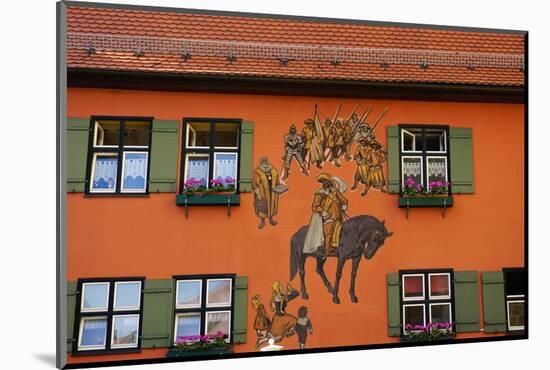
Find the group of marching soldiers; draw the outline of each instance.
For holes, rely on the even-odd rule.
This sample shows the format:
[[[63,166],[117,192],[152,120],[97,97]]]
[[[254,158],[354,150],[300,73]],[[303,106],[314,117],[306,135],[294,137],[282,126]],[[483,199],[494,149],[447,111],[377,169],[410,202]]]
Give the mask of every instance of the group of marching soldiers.
[[[285,180],[289,177],[291,161],[295,158],[302,172],[307,177],[311,163],[321,169],[325,161],[333,162],[336,167],[341,167],[340,157],[342,157],[347,161],[354,159],[357,164],[352,190],[356,189],[359,183],[365,184],[365,189],[360,195],[366,195],[370,187],[386,192],[386,185],[383,173],[383,164],[387,159],[387,154],[375,137],[374,129],[387,109],[382,113],[372,128],[366,121],[366,116],[371,112],[368,108],[360,118],[354,111],[348,120],[338,118],[339,109],[334,119],[326,118],[322,125],[315,110],[314,119],[305,119],[305,125],[299,135],[296,127],[293,123],[284,138],[285,150],[282,179]],[[352,158],[352,146],[354,142],[358,143]]]

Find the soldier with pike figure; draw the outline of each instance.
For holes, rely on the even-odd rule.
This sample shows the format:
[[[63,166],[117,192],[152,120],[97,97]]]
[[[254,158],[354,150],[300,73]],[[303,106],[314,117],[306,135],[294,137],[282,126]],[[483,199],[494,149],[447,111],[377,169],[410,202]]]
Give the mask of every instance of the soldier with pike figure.
[[[290,171],[290,166],[293,158],[295,158],[299,165],[303,174],[307,176],[309,175],[309,171],[307,170],[305,162],[302,155],[303,154],[304,142],[301,136],[297,134],[297,130],[295,125],[291,124],[289,131],[284,137],[285,153],[283,157],[284,162],[283,165],[283,173],[282,180],[286,180],[288,178]]]
[[[314,127],[314,121],[311,119],[306,119],[304,122],[306,126],[302,130],[301,135],[304,142],[304,146],[302,156],[304,159],[308,158],[308,163],[315,163],[318,168],[322,168],[323,158],[323,152],[321,142],[319,137]]]

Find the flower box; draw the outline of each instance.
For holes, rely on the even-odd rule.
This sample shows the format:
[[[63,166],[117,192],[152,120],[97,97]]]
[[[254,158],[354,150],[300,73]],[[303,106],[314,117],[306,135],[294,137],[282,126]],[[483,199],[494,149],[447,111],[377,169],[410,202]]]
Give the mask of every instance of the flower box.
[[[205,205],[216,206],[240,206],[240,195],[232,192],[213,193],[209,193],[202,193],[180,194],[176,195],[176,204],[180,206]]]
[[[442,336],[428,339],[426,338],[421,338],[423,339],[412,337],[404,336],[400,338],[400,342],[403,343],[421,343],[432,342],[449,341],[453,340],[455,337],[455,333],[444,336]]]
[[[429,195],[418,195],[410,196],[400,195],[398,202],[400,208],[427,207],[452,207],[454,202],[453,201],[453,197],[447,194],[433,194]]]
[[[191,350],[185,350],[185,351],[174,349],[176,348],[170,348],[167,353],[166,358],[184,358],[202,356],[211,356],[213,357],[222,355],[227,354],[232,352],[231,348],[214,348]]]

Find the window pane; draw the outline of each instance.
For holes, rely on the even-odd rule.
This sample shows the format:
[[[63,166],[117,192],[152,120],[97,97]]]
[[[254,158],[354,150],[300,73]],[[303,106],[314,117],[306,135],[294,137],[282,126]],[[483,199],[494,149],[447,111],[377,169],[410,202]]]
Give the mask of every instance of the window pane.
[[[222,280],[208,280],[208,290],[207,305],[231,305],[231,279],[224,279]]]
[[[81,325],[81,335],[79,345],[79,347],[85,347],[104,348],[106,343],[107,322],[106,318],[87,318],[82,320]]]
[[[146,189],[147,167],[148,157],[148,153],[142,152],[124,152],[122,187],[122,191],[127,192],[144,192]]]
[[[201,302],[202,281],[198,280],[191,281],[177,281],[177,301],[176,303],[177,307],[193,307],[200,306]]]
[[[114,309],[139,309],[140,305],[141,289],[141,282],[117,282],[115,286],[115,296]]]
[[[433,323],[447,323],[451,322],[451,307],[449,302],[444,304],[434,304],[430,305],[430,317],[431,315],[430,321]]]
[[[215,147],[232,147],[236,148],[238,145],[238,124],[232,123],[220,123],[216,122],[215,127]]]
[[[432,188],[432,185],[437,186],[444,186],[447,181],[447,161],[445,157],[428,157],[427,160],[428,184],[428,188]]]
[[[422,157],[402,157],[402,184],[405,184],[408,178],[412,178],[415,184],[423,184],[422,167]]]
[[[229,335],[230,327],[230,312],[223,311],[225,312],[207,312],[207,322],[206,333],[210,335],[215,335],[219,332],[222,332],[224,334]]]
[[[425,326],[424,313],[424,305],[417,306],[403,306],[404,312],[404,326],[407,324]]]
[[[113,323],[112,346],[115,347],[133,347],[137,346],[138,339],[138,335],[139,315],[126,315],[122,316],[113,316]]]
[[[420,298],[420,299],[424,297],[424,277],[420,275],[421,276],[412,275],[414,276],[409,276],[403,275],[403,286],[404,284],[403,292],[404,298]]]
[[[450,297],[449,282],[449,274],[430,274],[429,278],[430,280],[430,297]]]
[[[124,142],[124,146],[149,146],[150,138],[150,122],[142,121],[125,121]]]
[[[207,186],[209,177],[209,156],[195,155],[188,154],[186,157],[185,181],[190,180],[195,181],[202,186]]]
[[[402,129],[402,151],[422,151],[422,130],[413,128],[411,129]]]
[[[116,188],[118,161],[118,155],[114,153],[104,154],[95,153],[94,156],[92,172],[92,178],[91,191],[98,192],[115,192]]]
[[[511,329],[517,328],[519,329],[524,327],[524,301],[509,301],[508,304],[509,317],[508,318],[509,324],[508,324]]]
[[[82,304],[81,306],[83,311],[106,310],[108,305],[109,287],[109,283],[86,283],[82,284],[83,289],[82,298]]]
[[[95,125],[94,136],[95,137],[94,144],[96,146],[118,146],[120,137],[120,121],[96,121]]]
[[[446,152],[446,137],[444,129],[426,129],[425,133],[426,141],[426,151]]]
[[[221,181],[222,185],[227,188],[229,184],[234,185],[236,180],[237,174],[237,153],[215,153],[215,157],[214,179]]]
[[[211,145],[210,140],[210,131],[211,125],[207,122],[194,122],[192,123],[187,123],[187,147],[208,147]]]
[[[177,320],[176,329],[176,340],[178,337],[187,336],[200,335],[200,319],[201,317],[199,313],[191,313],[193,314],[178,315],[176,319]]]

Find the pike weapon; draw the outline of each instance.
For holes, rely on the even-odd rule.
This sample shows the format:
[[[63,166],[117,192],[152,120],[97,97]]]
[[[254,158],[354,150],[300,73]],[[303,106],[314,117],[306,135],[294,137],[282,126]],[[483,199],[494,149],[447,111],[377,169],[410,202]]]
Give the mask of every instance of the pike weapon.
[[[389,106],[386,106],[385,110],[382,112],[373,126],[371,130],[374,131],[374,130],[380,121],[381,119],[389,109]]]

